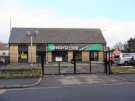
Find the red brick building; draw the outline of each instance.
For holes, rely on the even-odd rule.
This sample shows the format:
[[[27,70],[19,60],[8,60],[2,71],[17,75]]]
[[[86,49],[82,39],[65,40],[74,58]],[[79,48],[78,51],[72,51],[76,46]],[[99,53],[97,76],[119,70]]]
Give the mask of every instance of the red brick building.
[[[41,53],[41,52],[45,53],[45,59],[46,63],[54,62],[56,61],[56,57],[62,57],[62,61],[65,62],[71,62],[71,60],[73,57],[74,52],[76,52],[76,57],[77,61],[82,62],[87,62],[91,59],[94,61],[103,61],[104,54],[103,53],[104,49],[106,46],[106,42],[103,35],[101,30],[99,29],[95,29],[67,28],[12,28],[12,29],[9,41],[10,53],[10,62],[13,63],[21,63],[23,62],[36,63],[40,61]]]

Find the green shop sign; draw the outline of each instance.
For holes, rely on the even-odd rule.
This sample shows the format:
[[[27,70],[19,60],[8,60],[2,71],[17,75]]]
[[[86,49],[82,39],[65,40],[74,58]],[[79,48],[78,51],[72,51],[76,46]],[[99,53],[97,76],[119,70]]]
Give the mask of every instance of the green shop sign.
[[[57,50],[79,50],[79,46],[75,46],[67,45],[55,45],[51,43],[49,43],[48,46],[48,50],[49,52]]]
[[[90,51],[103,51],[104,49],[103,45],[101,44],[92,44],[94,45],[90,45],[92,46],[87,49]]]
[[[51,43],[49,43],[48,46],[48,50],[49,52],[57,50],[70,50],[70,51],[74,50],[78,51],[76,50],[83,51],[103,51],[103,45],[101,44],[93,44],[87,45],[83,47],[80,47],[76,45],[75,46],[69,45],[55,45]]]
[[[88,45],[80,49],[80,50],[84,51],[82,50],[89,51],[103,51],[104,48],[102,44],[92,44]]]
[[[48,43],[48,51],[50,51],[50,52],[55,50],[55,45],[50,43],[49,45]]]

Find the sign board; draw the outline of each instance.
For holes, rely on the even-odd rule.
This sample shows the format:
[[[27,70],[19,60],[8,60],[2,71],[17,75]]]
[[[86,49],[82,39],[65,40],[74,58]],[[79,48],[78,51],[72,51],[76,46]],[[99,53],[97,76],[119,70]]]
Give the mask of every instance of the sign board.
[[[55,45],[53,44],[48,44],[48,51],[54,51],[55,49]]]
[[[55,61],[60,62],[62,61],[62,57],[57,57],[56,56]]]
[[[48,46],[48,51],[50,52],[58,50],[60,50],[64,51],[62,50],[67,51],[84,51],[82,50],[91,51],[98,51],[109,50],[101,44],[84,44],[83,47],[78,45],[72,44],[57,44],[49,43]]]
[[[60,45],[48,44],[48,51],[63,50],[79,50],[79,46],[75,46],[67,45]]]
[[[27,54],[22,53],[21,55],[21,59],[22,59],[26,60],[27,58]]]
[[[77,46],[71,46],[65,45],[63,46],[55,46],[55,50],[78,50],[80,48]]]

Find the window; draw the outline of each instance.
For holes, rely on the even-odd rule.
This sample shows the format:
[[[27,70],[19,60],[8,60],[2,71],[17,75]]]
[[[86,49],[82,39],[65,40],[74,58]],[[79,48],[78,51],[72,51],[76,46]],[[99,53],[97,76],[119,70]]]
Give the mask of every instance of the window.
[[[45,54],[44,60],[46,61],[46,45],[44,44],[36,44],[36,59],[37,63],[41,63],[41,56],[42,54],[40,53],[44,52]]]
[[[4,52],[1,54],[4,56],[7,54]]]
[[[82,52],[80,51],[76,51],[75,53],[76,57],[75,57],[77,62],[81,62],[82,60]]]
[[[24,63],[28,62],[28,45],[19,45],[18,48],[19,57],[18,55],[19,62]]]
[[[98,52],[90,52],[89,57],[91,61],[98,61]]]

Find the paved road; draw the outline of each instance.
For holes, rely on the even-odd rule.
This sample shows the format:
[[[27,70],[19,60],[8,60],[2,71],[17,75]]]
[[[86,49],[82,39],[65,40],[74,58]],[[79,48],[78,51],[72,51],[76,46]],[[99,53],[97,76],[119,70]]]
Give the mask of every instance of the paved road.
[[[57,87],[41,87],[25,89],[11,90],[3,91],[0,90],[3,93],[0,93],[0,101],[135,101],[135,85],[131,84],[115,85],[109,85],[96,84],[92,85],[77,85]]]

